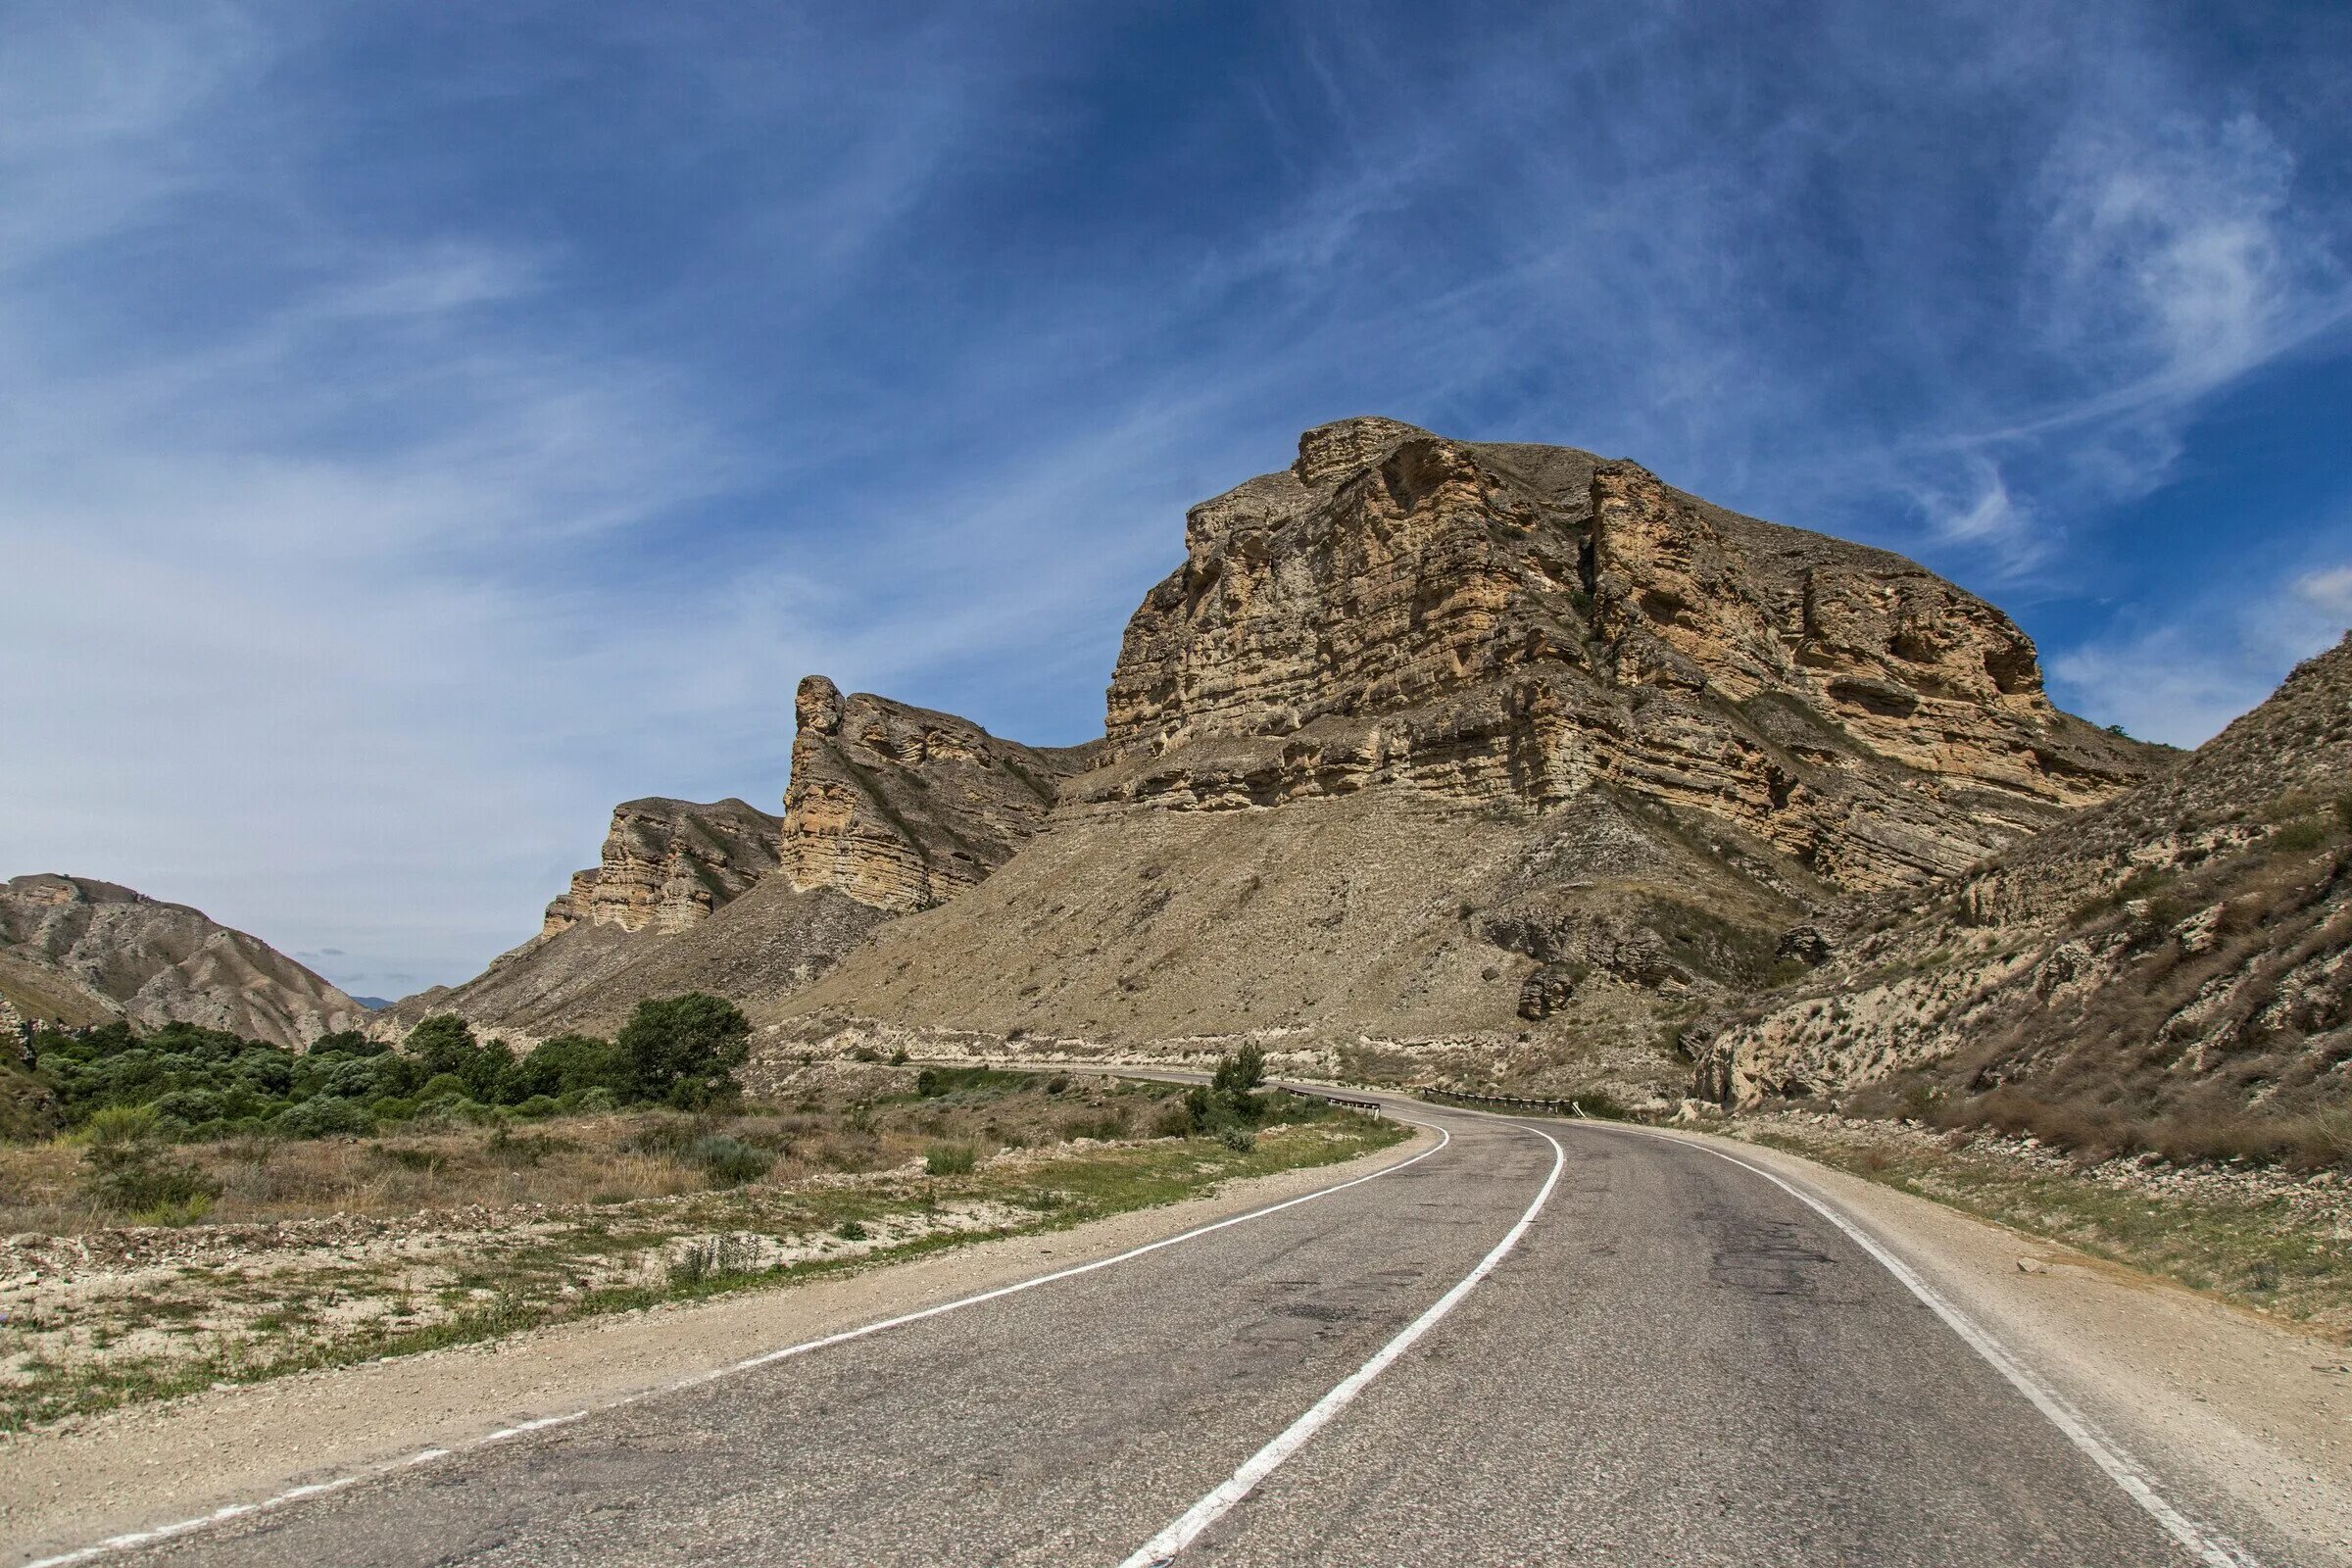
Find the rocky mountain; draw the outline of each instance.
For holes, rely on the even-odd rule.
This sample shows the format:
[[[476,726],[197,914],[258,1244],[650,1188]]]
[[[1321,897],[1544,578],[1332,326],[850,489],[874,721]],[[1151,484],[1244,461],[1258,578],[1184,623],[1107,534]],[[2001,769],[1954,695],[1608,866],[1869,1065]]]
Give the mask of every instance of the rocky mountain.
[[[574,873],[569,889],[547,906],[540,937],[549,939],[582,924],[670,934],[693,927],[778,866],[781,850],[781,820],[733,798],[710,805],[650,797],[616,807],[597,866]]]
[[[71,1027],[123,1019],[146,1029],[180,1020],[288,1047],[304,1047],[321,1033],[361,1027],[367,1010],[332,984],[253,936],[219,925],[192,907],[156,901],[114,883],[57,875],[27,875],[0,884],[0,998],[18,1017]]]
[[[1712,1026],[1698,1048],[1705,1090],[1735,1105],[1773,1096],[1837,1096],[1900,1079],[1916,1102],[1994,1095],[2059,1111],[2074,1124],[2303,1113],[2352,1097],[2352,638],[2297,668],[2277,694],[2171,770],[2049,835],[1993,857],[1923,898],[1863,907],[1854,939],[1817,974],[1763,1006]]]
[[[1089,759],[1089,749],[1035,749],[1000,739],[964,719],[864,694],[844,697],[832,681],[814,674],[799,686],[791,777],[780,818],[734,800],[708,805],[655,798],[616,808],[598,866],[575,874],[569,889],[549,906],[540,934],[463,986],[419,992],[381,1015],[378,1033],[401,1034],[428,1013],[451,1011],[520,1040],[615,1026],[642,998],[704,989],[744,1003],[773,1002],[808,984],[883,920],[946,901],[989,875],[1045,819],[1059,781]]]
[[[1095,747],[1040,749],[1005,741],[961,718],[859,693],[846,699],[824,675],[804,678],[795,700],[798,721],[784,821],[783,867],[796,889],[830,888],[870,906],[899,913],[933,906],[975,885],[1009,858],[1016,847],[1039,829],[1054,803],[1060,781],[1087,766]]]
[[[1119,1046],[1253,1033],[1333,1058],[1405,1044],[1419,1058],[1525,1080],[1605,1081],[1643,1095],[1688,1078],[1671,1033],[1709,1003],[1752,991],[1789,962],[1782,937],[1850,896],[1943,875],[2143,780],[2164,758],[2057,710],[2044,696],[2034,645],[2003,613],[1900,557],[1736,514],[1674,489],[1636,465],[1562,448],[1455,442],[1390,419],[1358,418],[1305,432],[1295,464],[1192,509],[1184,564],[1150,593],[1130,622],[1109,689],[1100,759],[1064,783],[1045,832],[964,899],[893,924],[778,1016],[778,1050],[875,1027],[1050,1035]]]

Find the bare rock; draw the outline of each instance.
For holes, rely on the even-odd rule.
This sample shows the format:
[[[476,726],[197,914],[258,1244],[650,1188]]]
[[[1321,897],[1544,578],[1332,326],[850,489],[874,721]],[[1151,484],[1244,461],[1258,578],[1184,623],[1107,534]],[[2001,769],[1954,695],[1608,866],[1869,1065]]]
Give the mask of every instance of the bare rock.
[[[631,932],[649,929],[670,934],[698,923],[779,866],[782,820],[732,799],[709,805],[650,797],[616,807],[598,866],[574,874],[569,890],[547,906],[541,936],[552,936],[578,923],[605,924]]]
[[[2274,696],[2177,765],[2042,837],[1997,854],[1944,883],[1880,906],[1876,932],[1832,957],[1806,985],[1715,1029],[1699,1054],[1705,1091],[1734,1105],[1781,1093],[1844,1094],[1903,1071],[1956,1096],[1999,1089],[2075,1107],[2075,1119],[2125,1118],[2161,1125],[2170,1118],[2257,1113],[2279,1124],[2342,1105],[2342,1066],[2352,1047],[2352,637],[2296,668]]]
[[[792,776],[782,825],[782,864],[796,889],[828,887],[874,907],[903,912],[929,907],[981,881],[1046,821],[1059,784],[1091,758],[1091,748],[1038,749],[1000,739],[968,720],[860,693],[845,701],[830,680],[814,675],[801,684]]]

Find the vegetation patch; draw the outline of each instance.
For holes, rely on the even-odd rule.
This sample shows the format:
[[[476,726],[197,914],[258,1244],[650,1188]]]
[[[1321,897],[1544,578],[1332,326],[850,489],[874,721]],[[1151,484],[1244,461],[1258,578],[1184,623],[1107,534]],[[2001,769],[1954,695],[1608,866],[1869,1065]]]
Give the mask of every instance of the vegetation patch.
[[[552,1118],[530,1127],[457,1125],[388,1136],[160,1143],[143,1115],[109,1117],[103,1145],[74,1140],[3,1151],[12,1175],[46,1160],[39,1192],[0,1206],[0,1227],[37,1212],[62,1223],[0,1243],[0,1431],[198,1389],[484,1340],[546,1324],[809,1278],[993,1237],[1053,1229],[1201,1194],[1226,1181],[1347,1159],[1399,1141],[1408,1129],[1227,1077],[1198,1134],[1181,1085],[1003,1072],[926,1096],[913,1068],[823,1064],[791,1076],[778,1102]],[[174,1230],[130,1230],[81,1189],[77,1172],[85,1149],[140,1150],[151,1170],[179,1162],[219,1194],[209,1221]],[[1072,1125],[1100,1124],[1115,1111],[1129,1130],[1126,1143],[1073,1143]]]
[[[2168,1168],[2140,1158],[2082,1163],[2015,1139],[1967,1131],[1938,1136],[1923,1129],[1789,1117],[1735,1121],[1726,1130],[1736,1137],[1777,1148],[2244,1305],[2309,1324],[2341,1341],[2352,1341],[2352,1202],[2334,1178],[2302,1181],[2263,1172],[2218,1168]]]

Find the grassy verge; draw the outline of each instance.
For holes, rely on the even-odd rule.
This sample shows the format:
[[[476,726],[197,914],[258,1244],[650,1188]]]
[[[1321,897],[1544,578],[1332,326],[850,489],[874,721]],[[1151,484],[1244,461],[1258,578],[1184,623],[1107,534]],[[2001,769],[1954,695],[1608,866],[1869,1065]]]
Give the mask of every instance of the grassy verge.
[[[2352,1341],[2352,1209],[2341,1197],[2226,1171],[2146,1171],[2070,1168],[2048,1156],[2023,1158],[2011,1147],[1958,1147],[1907,1131],[1799,1125],[1735,1126],[1732,1133],[2189,1287],[2226,1300],[2306,1324],[2340,1342]]]
[[[882,1177],[825,1185],[743,1187],[496,1233],[446,1233],[423,1245],[252,1255],[137,1273],[0,1325],[0,1433],[212,1387],[492,1340],[544,1325],[802,1281],[893,1262],[979,1240],[1050,1231],[1202,1195],[1229,1181],[1344,1161],[1400,1142],[1408,1128],[1315,1105],[1312,1120],[1267,1128],[1247,1147],[1203,1137],[1017,1152],[965,1171]]]

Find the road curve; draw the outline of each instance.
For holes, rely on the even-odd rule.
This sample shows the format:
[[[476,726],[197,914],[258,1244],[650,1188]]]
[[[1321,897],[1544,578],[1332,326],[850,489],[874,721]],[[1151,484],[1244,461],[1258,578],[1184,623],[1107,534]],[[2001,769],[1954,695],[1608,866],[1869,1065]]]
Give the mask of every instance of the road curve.
[[[1583,1565],[2165,1565],[2203,1562],[1841,1227],[1764,1176],[1698,1147],[1599,1124],[1530,1124],[1401,1102],[1398,1112],[1446,1130],[1446,1147],[1392,1173],[1099,1268],[627,1404],[107,1557],[108,1562],[279,1564],[1122,1564],[1192,1513],[1176,1562],[1208,1565],[1572,1563]],[[1354,1390],[1228,1508],[1196,1509],[1352,1378]]]

